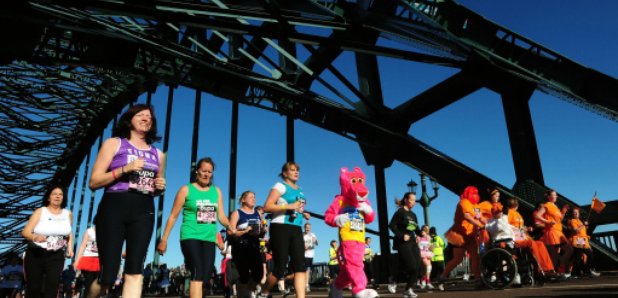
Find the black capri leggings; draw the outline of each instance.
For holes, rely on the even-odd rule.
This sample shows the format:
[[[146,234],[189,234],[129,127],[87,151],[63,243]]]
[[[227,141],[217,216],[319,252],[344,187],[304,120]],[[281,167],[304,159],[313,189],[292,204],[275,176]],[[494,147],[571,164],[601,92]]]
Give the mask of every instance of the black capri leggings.
[[[250,278],[255,282],[259,284],[263,275],[263,268],[261,254],[258,242],[241,243],[237,242],[232,245],[232,259],[236,265],[237,270],[239,275],[238,279],[240,283],[245,284],[249,282]]]
[[[148,246],[152,236],[154,221],[154,204],[152,196],[129,192],[115,193],[106,192],[103,197],[98,207],[96,218],[96,236],[101,268],[99,282],[106,287],[114,283],[119,270],[123,244],[126,239],[126,253],[124,273],[129,274],[142,274]]]
[[[191,239],[180,240],[181,250],[185,259],[186,268],[191,272],[191,281],[207,281],[210,279],[215,259],[215,244],[214,242]]]
[[[290,268],[294,273],[299,272],[305,272],[304,263],[304,242],[301,227],[293,225],[273,223],[271,225],[270,234],[271,238],[270,241],[274,263],[274,266],[272,274],[278,278],[283,278],[286,270],[286,266],[290,259]]]

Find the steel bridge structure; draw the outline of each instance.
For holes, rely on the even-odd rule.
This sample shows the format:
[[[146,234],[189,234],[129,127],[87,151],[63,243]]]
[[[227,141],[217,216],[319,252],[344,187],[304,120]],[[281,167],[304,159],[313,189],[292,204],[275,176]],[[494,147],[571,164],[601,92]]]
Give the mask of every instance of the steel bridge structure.
[[[614,121],[618,121],[618,80],[577,63],[525,37],[515,33],[450,0],[243,0],[31,0],[0,3],[0,33],[11,44],[0,47],[0,218],[3,228],[0,234],[0,255],[26,248],[20,232],[32,211],[39,205],[40,197],[48,186],[78,184],[77,173],[94,146],[100,146],[102,132],[124,108],[144,93],[151,94],[160,84],[170,85],[170,97],[174,86],[183,86],[233,101],[236,116],[239,103],[287,116],[288,159],[293,159],[294,120],[300,120],[358,142],[368,164],[374,165],[380,228],[387,227],[385,179],[384,170],[397,160],[439,181],[441,185],[457,194],[469,184],[482,188],[497,187],[506,195],[519,197],[528,213],[546,189],[528,102],[533,92],[540,90]],[[500,95],[505,115],[516,178],[515,186],[503,185],[424,143],[408,133],[414,123],[485,87]],[[379,68],[380,56],[455,69],[456,73],[395,107],[385,106]],[[602,241],[593,241],[593,246],[600,258],[618,267],[617,251]],[[332,63],[344,53],[351,53],[354,58],[354,75],[348,75]],[[381,252],[389,252],[388,234],[381,233]],[[595,221],[595,225],[617,222],[615,216],[604,216]],[[618,214],[618,204],[609,201],[607,214]],[[560,204],[578,204],[561,195]],[[328,95],[317,93],[316,84],[329,91]],[[232,193],[235,186],[234,178],[230,178]],[[232,149],[236,146],[233,134]]]

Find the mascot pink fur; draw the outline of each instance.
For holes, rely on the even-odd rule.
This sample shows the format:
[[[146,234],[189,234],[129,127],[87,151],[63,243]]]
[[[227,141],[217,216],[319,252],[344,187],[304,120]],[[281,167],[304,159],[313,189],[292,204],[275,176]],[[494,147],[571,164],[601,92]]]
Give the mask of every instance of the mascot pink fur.
[[[364,271],[363,258],[365,247],[365,224],[373,222],[375,215],[367,199],[368,191],[365,185],[365,175],[357,166],[351,173],[345,166],[341,171],[340,178],[341,194],[337,195],[325,213],[325,221],[328,225],[339,228],[340,247],[338,252],[340,269],[340,273],[331,285],[330,297],[337,298],[342,297],[342,289],[351,286],[353,297],[371,298],[379,296],[377,292],[371,289],[366,289],[367,281]]]

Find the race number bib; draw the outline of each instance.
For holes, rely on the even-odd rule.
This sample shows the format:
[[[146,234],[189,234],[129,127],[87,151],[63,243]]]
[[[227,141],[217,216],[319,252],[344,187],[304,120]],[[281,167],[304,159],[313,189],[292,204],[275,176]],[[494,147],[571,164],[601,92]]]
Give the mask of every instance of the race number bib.
[[[584,237],[576,237],[576,245],[579,246],[585,246],[586,244],[586,238]]]
[[[216,223],[216,220],[217,206],[207,201],[197,201],[197,223],[202,224],[207,224]]]
[[[154,194],[155,188],[155,175],[156,175],[154,171],[146,170],[142,170],[132,173],[131,174],[129,180],[129,187],[128,185],[129,190],[146,194]]]
[[[514,237],[515,239],[513,240],[517,241],[521,240],[525,240],[525,234],[523,228],[514,228],[513,230],[515,237]]]
[[[476,208],[472,209],[474,210],[474,217],[475,219],[479,219],[481,216],[481,212],[480,208]]]
[[[93,242],[91,246],[91,252],[94,253],[98,253],[98,247],[96,242]]]
[[[364,220],[361,218],[354,218],[350,219],[350,229],[353,231],[363,231],[364,229]]]
[[[308,237],[310,238],[305,238],[305,247],[307,247],[307,249],[313,249],[313,242],[312,237]]]
[[[427,241],[421,241],[417,244],[419,245],[419,249],[422,251],[428,251],[430,246],[430,243]]]
[[[67,242],[64,236],[47,236],[46,241],[47,246],[47,250],[54,251],[56,251],[64,248],[67,244]]]
[[[259,236],[259,235],[261,232],[261,224],[259,219],[250,219],[248,222],[248,226],[251,227],[251,232],[250,230],[249,235],[254,236]]]

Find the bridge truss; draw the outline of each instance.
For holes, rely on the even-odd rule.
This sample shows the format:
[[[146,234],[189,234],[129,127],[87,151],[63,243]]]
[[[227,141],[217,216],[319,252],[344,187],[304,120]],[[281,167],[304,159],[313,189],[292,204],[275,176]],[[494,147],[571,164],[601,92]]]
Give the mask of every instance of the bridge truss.
[[[301,120],[358,142],[368,163],[376,166],[378,173],[398,160],[438,180],[443,186],[457,194],[467,184],[500,188],[504,193],[519,196],[530,207],[539,200],[545,187],[528,102],[534,90],[543,91],[615,121],[618,117],[618,80],[576,63],[475,13],[453,1],[410,0],[358,1],[326,0],[156,0],[148,1],[82,0],[35,0],[1,5],[0,32],[12,45],[0,49],[0,217],[4,228],[0,234],[1,253],[23,250],[25,244],[19,235],[28,215],[38,206],[41,194],[51,184],[69,185],[104,129],[124,107],[145,92],[152,91],[160,84],[181,85]],[[504,186],[424,143],[408,133],[414,123],[482,88],[487,88],[501,95],[517,179],[515,187]],[[384,104],[378,60],[384,57],[457,69],[455,74],[393,108]],[[353,53],[356,73],[352,76],[337,68],[333,62],[344,53]],[[618,262],[616,255],[597,242],[594,247]],[[387,203],[384,194],[378,193],[378,208]],[[316,85],[335,96],[318,94]],[[380,215],[381,227],[387,218]]]

